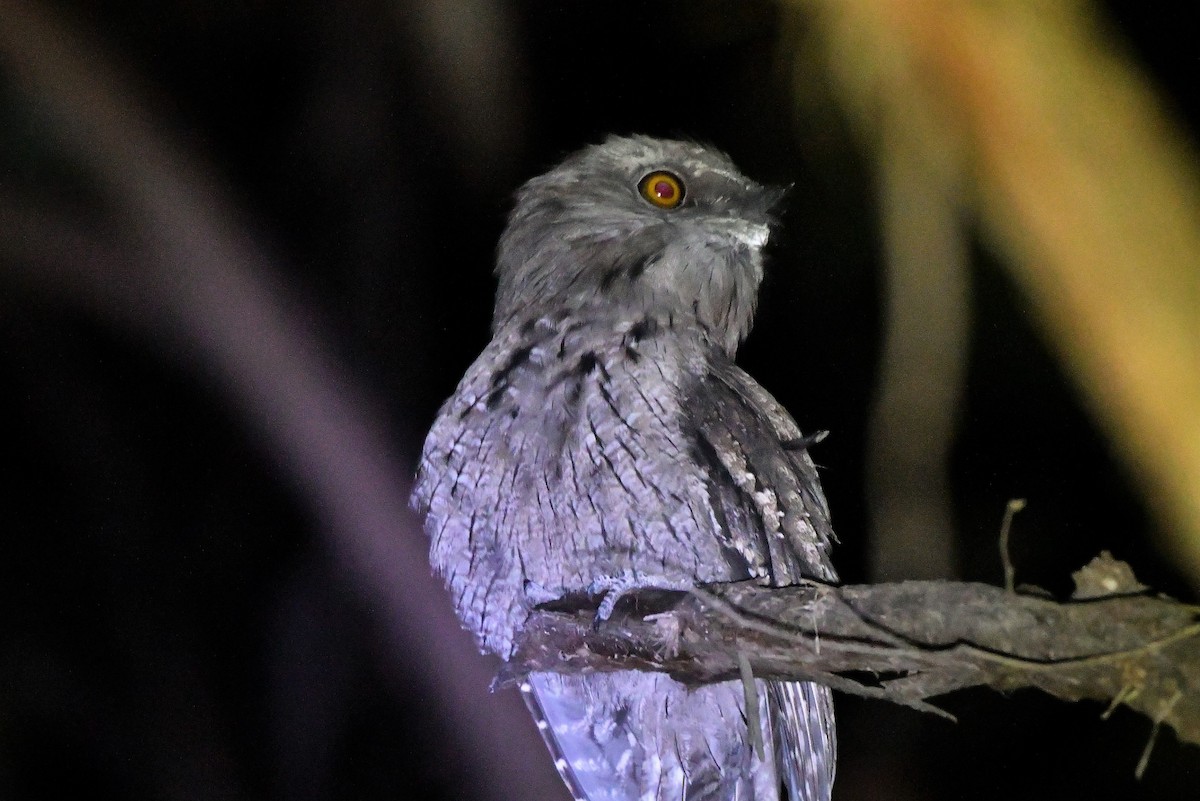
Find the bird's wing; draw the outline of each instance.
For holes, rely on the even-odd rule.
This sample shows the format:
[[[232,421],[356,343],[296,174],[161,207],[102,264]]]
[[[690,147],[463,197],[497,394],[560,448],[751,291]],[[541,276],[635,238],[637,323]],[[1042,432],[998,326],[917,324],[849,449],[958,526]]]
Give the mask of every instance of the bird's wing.
[[[719,355],[711,359],[709,371],[685,394],[684,406],[709,487],[710,502],[727,538],[752,566],[760,565],[759,575],[776,585],[789,584],[805,576],[831,581],[837,579],[828,555],[833,537],[827,505],[814,467],[796,423],[775,399],[750,376]],[[836,748],[832,698],[828,688],[808,682],[768,682],[768,710],[779,779],[787,788],[790,801],[829,801],[836,762]]]
[[[827,506],[813,462],[805,449],[794,444],[801,440],[801,432],[782,406],[759,383],[719,353],[709,360],[709,370],[685,389],[682,407],[709,490],[710,503],[724,530],[719,536],[726,537],[747,560],[753,573],[777,585],[790,584],[805,576],[831,581],[837,579],[828,555],[833,537]]]

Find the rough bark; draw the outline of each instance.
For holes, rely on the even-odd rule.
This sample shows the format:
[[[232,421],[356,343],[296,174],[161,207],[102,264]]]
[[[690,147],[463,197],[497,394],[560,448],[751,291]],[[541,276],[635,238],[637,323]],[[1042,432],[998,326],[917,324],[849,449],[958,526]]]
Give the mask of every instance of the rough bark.
[[[688,593],[654,591],[629,594],[609,621],[595,624],[595,599],[566,599],[538,610],[528,623],[501,681],[531,670],[570,672],[629,670],[662,671],[685,683],[702,684],[738,678],[740,659],[747,659],[756,678],[813,680],[842,691],[878,698],[945,715],[927,700],[957,689],[981,685],[1004,691],[1032,686],[1068,702],[1088,699],[1127,706],[1174,729],[1181,740],[1200,745],[1200,608],[1153,594],[1135,580],[1128,566],[1103,554],[1075,575],[1077,592],[1067,601],[980,584],[927,581],[838,586],[814,583],[771,589],[750,582],[710,585]]]

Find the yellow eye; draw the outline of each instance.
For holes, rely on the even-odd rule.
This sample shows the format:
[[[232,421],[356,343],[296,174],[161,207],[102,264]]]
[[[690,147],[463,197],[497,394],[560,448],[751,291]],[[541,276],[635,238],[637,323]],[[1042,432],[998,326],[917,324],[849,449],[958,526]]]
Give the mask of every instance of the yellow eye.
[[[657,207],[665,209],[672,209],[678,207],[683,200],[685,192],[683,184],[679,177],[668,171],[654,171],[643,177],[639,183],[639,191],[646,200]]]

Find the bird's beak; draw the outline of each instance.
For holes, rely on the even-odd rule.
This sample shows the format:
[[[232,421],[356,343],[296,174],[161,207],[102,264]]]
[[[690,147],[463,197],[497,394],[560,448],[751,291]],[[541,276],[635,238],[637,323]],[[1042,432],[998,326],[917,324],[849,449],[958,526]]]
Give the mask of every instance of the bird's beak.
[[[779,210],[779,206],[795,184],[788,184],[786,185],[768,185],[761,187],[758,193],[757,205],[764,214],[772,215]]]

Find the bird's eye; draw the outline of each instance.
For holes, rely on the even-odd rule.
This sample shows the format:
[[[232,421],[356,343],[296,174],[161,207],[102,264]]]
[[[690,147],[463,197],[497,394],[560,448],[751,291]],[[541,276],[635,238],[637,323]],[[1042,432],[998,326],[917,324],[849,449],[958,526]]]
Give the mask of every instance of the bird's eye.
[[[673,173],[666,171],[654,171],[643,177],[639,183],[639,190],[642,196],[653,205],[665,209],[672,209],[678,207],[684,198],[685,191],[681,179]]]

